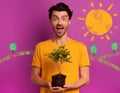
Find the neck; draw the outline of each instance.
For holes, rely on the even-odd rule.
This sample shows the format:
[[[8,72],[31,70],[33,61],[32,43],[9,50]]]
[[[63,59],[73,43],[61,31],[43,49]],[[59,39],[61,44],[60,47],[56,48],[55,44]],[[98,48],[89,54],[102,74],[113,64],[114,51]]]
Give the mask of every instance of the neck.
[[[67,36],[65,37],[61,37],[59,38],[53,37],[52,41],[54,41],[52,42],[58,45],[64,45],[68,42],[70,38]]]

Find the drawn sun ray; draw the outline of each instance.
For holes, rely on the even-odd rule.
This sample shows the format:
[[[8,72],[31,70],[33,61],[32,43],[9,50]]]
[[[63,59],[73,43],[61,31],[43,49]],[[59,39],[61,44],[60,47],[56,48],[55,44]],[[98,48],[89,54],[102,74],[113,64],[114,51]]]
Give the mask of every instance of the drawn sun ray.
[[[82,9],[82,11],[86,13],[88,11],[86,9]]]
[[[84,18],[77,18],[80,20],[84,21],[86,19]]]
[[[95,37],[93,35],[91,38],[91,41],[93,41]]]
[[[113,31],[109,31],[109,33],[113,34]]]
[[[102,37],[99,38],[104,39],[103,35]]]
[[[113,16],[117,16],[119,15],[115,13],[114,15],[113,13]]]
[[[103,4],[101,3],[99,3],[99,7],[102,8]]]
[[[85,22],[85,26],[82,26],[81,29],[87,29],[87,31],[82,35],[85,37],[86,37],[90,34],[92,34],[91,38],[90,36],[90,41],[94,41],[96,36],[101,37],[99,38],[103,40],[104,39],[111,40],[111,36],[110,38],[109,34],[113,34],[113,31],[111,29],[112,27],[116,29],[118,29],[118,26],[113,26],[113,17],[119,16],[118,15],[117,13],[111,14],[108,12],[111,11],[114,5],[115,4],[110,4],[105,11],[104,9],[103,11],[103,5],[100,1],[99,6],[99,8],[98,9],[94,8],[95,6],[94,7],[94,2],[90,2],[90,7],[93,8],[89,11],[86,9],[82,9],[82,12],[87,13],[86,16],[87,17],[81,17],[77,18],[81,21],[84,21]]]
[[[86,37],[89,33],[90,32],[87,32],[82,36]]]
[[[92,1],[90,4],[91,7],[94,7],[94,3]]]
[[[107,35],[105,36],[107,40],[110,40],[110,37]]]
[[[120,28],[118,26],[114,26],[115,30],[116,29]]]
[[[81,29],[85,29],[85,26],[84,26],[82,27],[81,28]]]
[[[114,4],[111,4],[108,8],[107,10],[110,11],[112,8]]]

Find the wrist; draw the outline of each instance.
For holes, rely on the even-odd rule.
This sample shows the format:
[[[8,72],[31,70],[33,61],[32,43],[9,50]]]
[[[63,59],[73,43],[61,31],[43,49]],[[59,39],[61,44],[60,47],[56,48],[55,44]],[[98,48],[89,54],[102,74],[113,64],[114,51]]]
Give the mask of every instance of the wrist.
[[[67,91],[72,89],[71,85],[69,84],[65,85],[64,86],[64,91]]]

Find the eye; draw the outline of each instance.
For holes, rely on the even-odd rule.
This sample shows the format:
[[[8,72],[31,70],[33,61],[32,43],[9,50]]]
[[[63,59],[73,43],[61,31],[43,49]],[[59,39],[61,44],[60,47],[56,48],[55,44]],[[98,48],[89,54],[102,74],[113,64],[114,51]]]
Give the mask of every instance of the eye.
[[[62,17],[63,22],[64,21],[67,21],[69,19],[67,18],[69,17],[66,16]]]
[[[52,17],[52,21],[57,21],[58,19],[58,17],[54,16]]]
[[[61,19],[64,21],[67,21],[67,18],[65,17]]]

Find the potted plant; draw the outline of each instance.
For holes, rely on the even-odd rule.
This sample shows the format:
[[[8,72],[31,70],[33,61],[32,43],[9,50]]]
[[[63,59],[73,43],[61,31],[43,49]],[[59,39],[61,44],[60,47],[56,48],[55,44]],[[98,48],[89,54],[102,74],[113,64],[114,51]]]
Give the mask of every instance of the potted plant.
[[[62,74],[61,69],[61,64],[65,62],[71,62],[70,59],[71,59],[70,55],[70,51],[67,49],[65,49],[65,46],[59,46],[59,48],[57,49],[53,49],[53,51],[47,54],[48,59],[49,58],[57,65],[59,73],[52,76],[52,86],[56,86],[63,87],[63,86],[65,83],[65,81],[66,75]]]

